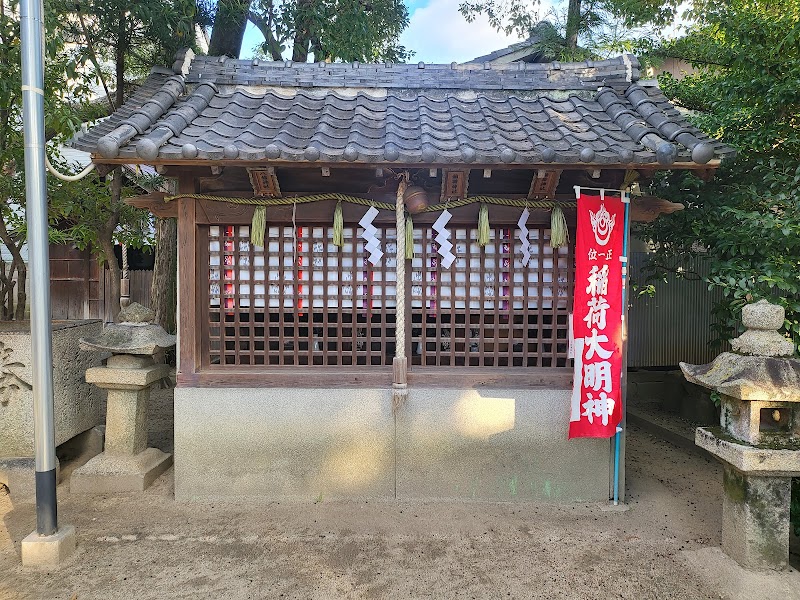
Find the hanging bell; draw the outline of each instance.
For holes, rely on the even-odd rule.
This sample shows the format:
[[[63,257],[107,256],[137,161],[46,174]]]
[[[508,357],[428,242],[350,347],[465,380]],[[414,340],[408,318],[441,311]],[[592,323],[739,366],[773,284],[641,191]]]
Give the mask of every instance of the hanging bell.
[[[417,214],[423,212],[428,207],[429,203],[426,191],[421,186],[410,186],[405,190],[403,198],[408,211],[412,214]]]

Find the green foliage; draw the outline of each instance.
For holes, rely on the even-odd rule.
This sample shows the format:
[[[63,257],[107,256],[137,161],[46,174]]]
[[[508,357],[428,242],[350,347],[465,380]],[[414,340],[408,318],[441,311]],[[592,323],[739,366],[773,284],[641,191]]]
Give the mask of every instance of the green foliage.
[[[146,76],[153,65],[170,65],[177,50],[184,47],[196,48],[195,27],[198,18],[207,19],[207,13],[192,0],[137,0],[133,2],[125,0],[78,0],[64,25],[70,40],[78,46],[76,51],[83,64],[94,64],[95,70],[91,75],[96,78],[113,74],[115,64],[121,57],[124,61],[126,78],[136,80]]]
[[[408,9],[401,0],[325,0],[312,2],[305,0],[254,0],[250,7],[249,18],[265,37],[265,41],[259,52],[278,61],[289,46],[293,47],[295,58],[299,53],[304,61],[307,53],[313,53],[315,60],[333,60],[371,62],[405,62],[412,54],[399,43],[399,36],[409,24]]]
[[[27,271],[20,250],[26,239],[24,174],[23,113],[21,90],[21,45],[18,1],[0,2],[0,174],[0,242],[6,247],[12,258],[9,264],[0,265],[0,301],[2,318],[24,319],[26,298],[24,283]],[[80,59],[66,48],[62,21],[65,4],[55,1],[47,3],[44,15],[44,49],[48,58],[45,64],[44,82],[46,135],[51,136],[69,133],[80,124],[71,108],[88,95],[88,85],[80,75]],[[59,195],[56,190],[51,201],[59,202]]]
[[[658,29],[673,22],[677,15],[678,0],[657,1],[653,0],[573,0],[566,8],[563,1],[543,12],[541,0],[463,0],[458,9],[470,23],[480,16],[484,16],[492,27],[509,35],[514,34],[524,38],[534,36],[537,41],[534,47],[542,53],[543,60],[578,61],[593,58],[603,58],[623,51],[630,52],[644,47],[649,49],[653,40],[659,37]],[[578,38],[576,47],[570,47],[567,33],[568,25],[576,21]],[[555,37],[541,26],[547,24],[558,33]]]
[[[695,8],[691,14],[696,21],[684,37],[662,47],[661,54],[689,60],[700,72],[679,81],[665,75],[661,80],[662,89],[677,103],[693,111],[691,118],[701,128],[738,149],[738,157],[721,168],[715,179],[707,183],[686,174],[664,175],[652,183],[652,193],[684,203],[687,208],[641,228],[639,233],[655,242],[657,249],[655,267],[669,271],[689,257],[703,256],[710,261],[709,287],[722,290],[723,300],[715,309],[717,334],[723,339],[736,335],[740,310],[747,302],[764,298],[786,307],[785,333],[797,343],[800,336],[800,102],[800,3],[796,0],[778,5],[771,2],[739,0]]]
[[[51,162],[64,172],[72,170],[54,153],[58,142],[70,138],[85,120],[106,115],[108,107],[90,100],[95,84],[123,73],[128,80],[138,78],[154,64],[171,62],[175,49],[194,45],[195,2],[186,0],[145,0],[134,2],[82,0],[78,3],[53,0],[45,3],[44,23],[45,79],[45,125]],[[16,286],[13,279],[26,277],[26,268],[19,253],[26,237],[21,87],[21,47],[18,0],[0,2],[0,173],[0,241],[12,255],[12,262],[0,268],[0,300],[3,318],[23,318],[26,298],[23,285]],[[47,176],[50,241],[75,244],[82,248],[90,248],[102,259],[113,238],[136,248],[150,242],[149,215],[125,205],[109,191],[109,185],[94,175],[79,182],[66,183]],[[118,103],[126,84],[120,81]]]
[[[104,181],[94,172],[78,182],[64,182],[52,177],[48,177],[48,197],[50,201],[51,241],[65,240],[70,242],[80,249],[89,249],[102,260],[109,258],[104,255],[100,238],[110,215],[115,209],[110,188],[110,181]],[[115,241],[137,249],[152,245],[153,241],[152,226],[152,218],[149,212],[122,203],[119,207],[119,221],[113,236]],[[74,169],[62,161],[54,157],[54,166],[61,172],[68,173]],[[139,187],[127,186],[122,189],[122,198],[142,193]]]

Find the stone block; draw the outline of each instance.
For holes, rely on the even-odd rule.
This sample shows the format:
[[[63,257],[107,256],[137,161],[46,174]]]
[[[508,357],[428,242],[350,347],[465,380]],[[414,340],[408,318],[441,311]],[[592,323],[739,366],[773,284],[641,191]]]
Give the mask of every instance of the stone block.
[[[30,457],[8,457],[0,459],[0,484],[6,485],[9,489],[12,504],[31,503],[35,502],[35,459]],[[60,481],[60,461],[56,458],[56,480]]]
[[[407,402],[399,409],[397,416],[397,498],[452,498],[508,501],[540,499],[569,502],[580,501],[608,501],[610,444],[608,439],[567,439],[571,390],[471,389],[435,389],[411,388]]]
[[[266,501],[278,499],[313,500],[319,498],[394,498],[395,428],[390,389],[368,388],[349,389],[179,388],[175,389],[175,496],[177,500],[245,499],[249,501]]]
[[[788,449],[779,449],[761,448],[740,443],[728,437],[719,437],[712,429],[700,427],[696,430],[695,443],[722,461],[731,465],[741,472],[751,473],[761,476],[773,475],[780,477],[789,477],[800,476],[800,452]]]
[[[743,306],[742,311],[742,322],[745,328],[751,330],[778,330],[784,325],[785,315],[785,310],[782,306],[769,303],[767,300],[763,300]]]
[[[723,522],[722,527],[722,550],[745,568],[783,570],[789,569],[789,509],[791,497],[791,478],[745,474],[725,463],[724,468]]]
[[[24,567],[56,567],[69,558],[74,552],[76,548],[76,538],[74,525],[62,525],[56,533],[46,536],[41,536],[35,531],[24,538],[21,544],[21,559]]]
[[[78,494],[106,494],[142,491],[146,489],[172,465],[172,456],[154,448],[148,448],[134,456],[109,454],[105,452],[95,457],[74,471],[70,479],[70,492]]]
[[[748,330],[737,338],[731,341],[731,347],[735,352],[757,356],[767,356],[771,357],[786,356],[792,356],[794,353],[794,343],[776,331]]]
[[[52,336],[54,367],[53,375],[54,401],[55,443],[59,445],[101,423],[102,392],[85,381],[85,373],[88,368],[99,365],[102,355],[80,351],[79,338],[97,334],[103,329],[100,321],[53,322]],[[0,390],[0,457],[30,457],[34,456],[33,437],[33,408],[30,325],[26,322],[0,323],[0,362],[8,374],[3,380],[3,386]]]
[[[149,396],[149,387],[138,390],[126,390],[110,389],[108,393],[106,419],[106,431],[105,452],[111,454],[121,454],[134,455],[143,451],[147,446],[147,408]]]
[[[122,368],[94,367],[86,370],[86,381],[100,388],[126,390],[138,390],[149,386],[167,377],[171,371],[167,364],[156,364],[140,368]]]

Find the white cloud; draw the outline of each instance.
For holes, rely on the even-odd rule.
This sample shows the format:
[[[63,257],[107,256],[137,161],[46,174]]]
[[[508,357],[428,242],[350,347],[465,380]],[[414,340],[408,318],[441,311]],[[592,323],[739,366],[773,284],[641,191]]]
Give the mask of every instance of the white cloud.
[[[465,62],[518,41],[518,37],[506,35],[493,29],[484,18],[479,16],[474,22],[468,23],[458,10],[460,0],[431,0],[427,5],[413,11],[408,29],[401,35],[401,43],[415,52],[411,60],[415,62],[422,61],[429,63]]]

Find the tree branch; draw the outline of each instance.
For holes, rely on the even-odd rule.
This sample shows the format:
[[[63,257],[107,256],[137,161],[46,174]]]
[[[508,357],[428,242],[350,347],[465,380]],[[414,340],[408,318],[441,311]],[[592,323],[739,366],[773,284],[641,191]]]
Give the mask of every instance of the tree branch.
[[[248,15],[248,20],[255,25],[264,36],[270,54],[273,60],[277,61],[282,60],[281,44],[276,38],[272,30],[270,20],[267,19],[251,10]]]
[[[112,113],[116,108],[116,107],[104,77],[92,43],[91,37],[89,35],[82,12],[80,10],[80,5],[76,4],[77,13],[89,54],[90,60],[95,68],[107,98]]]

